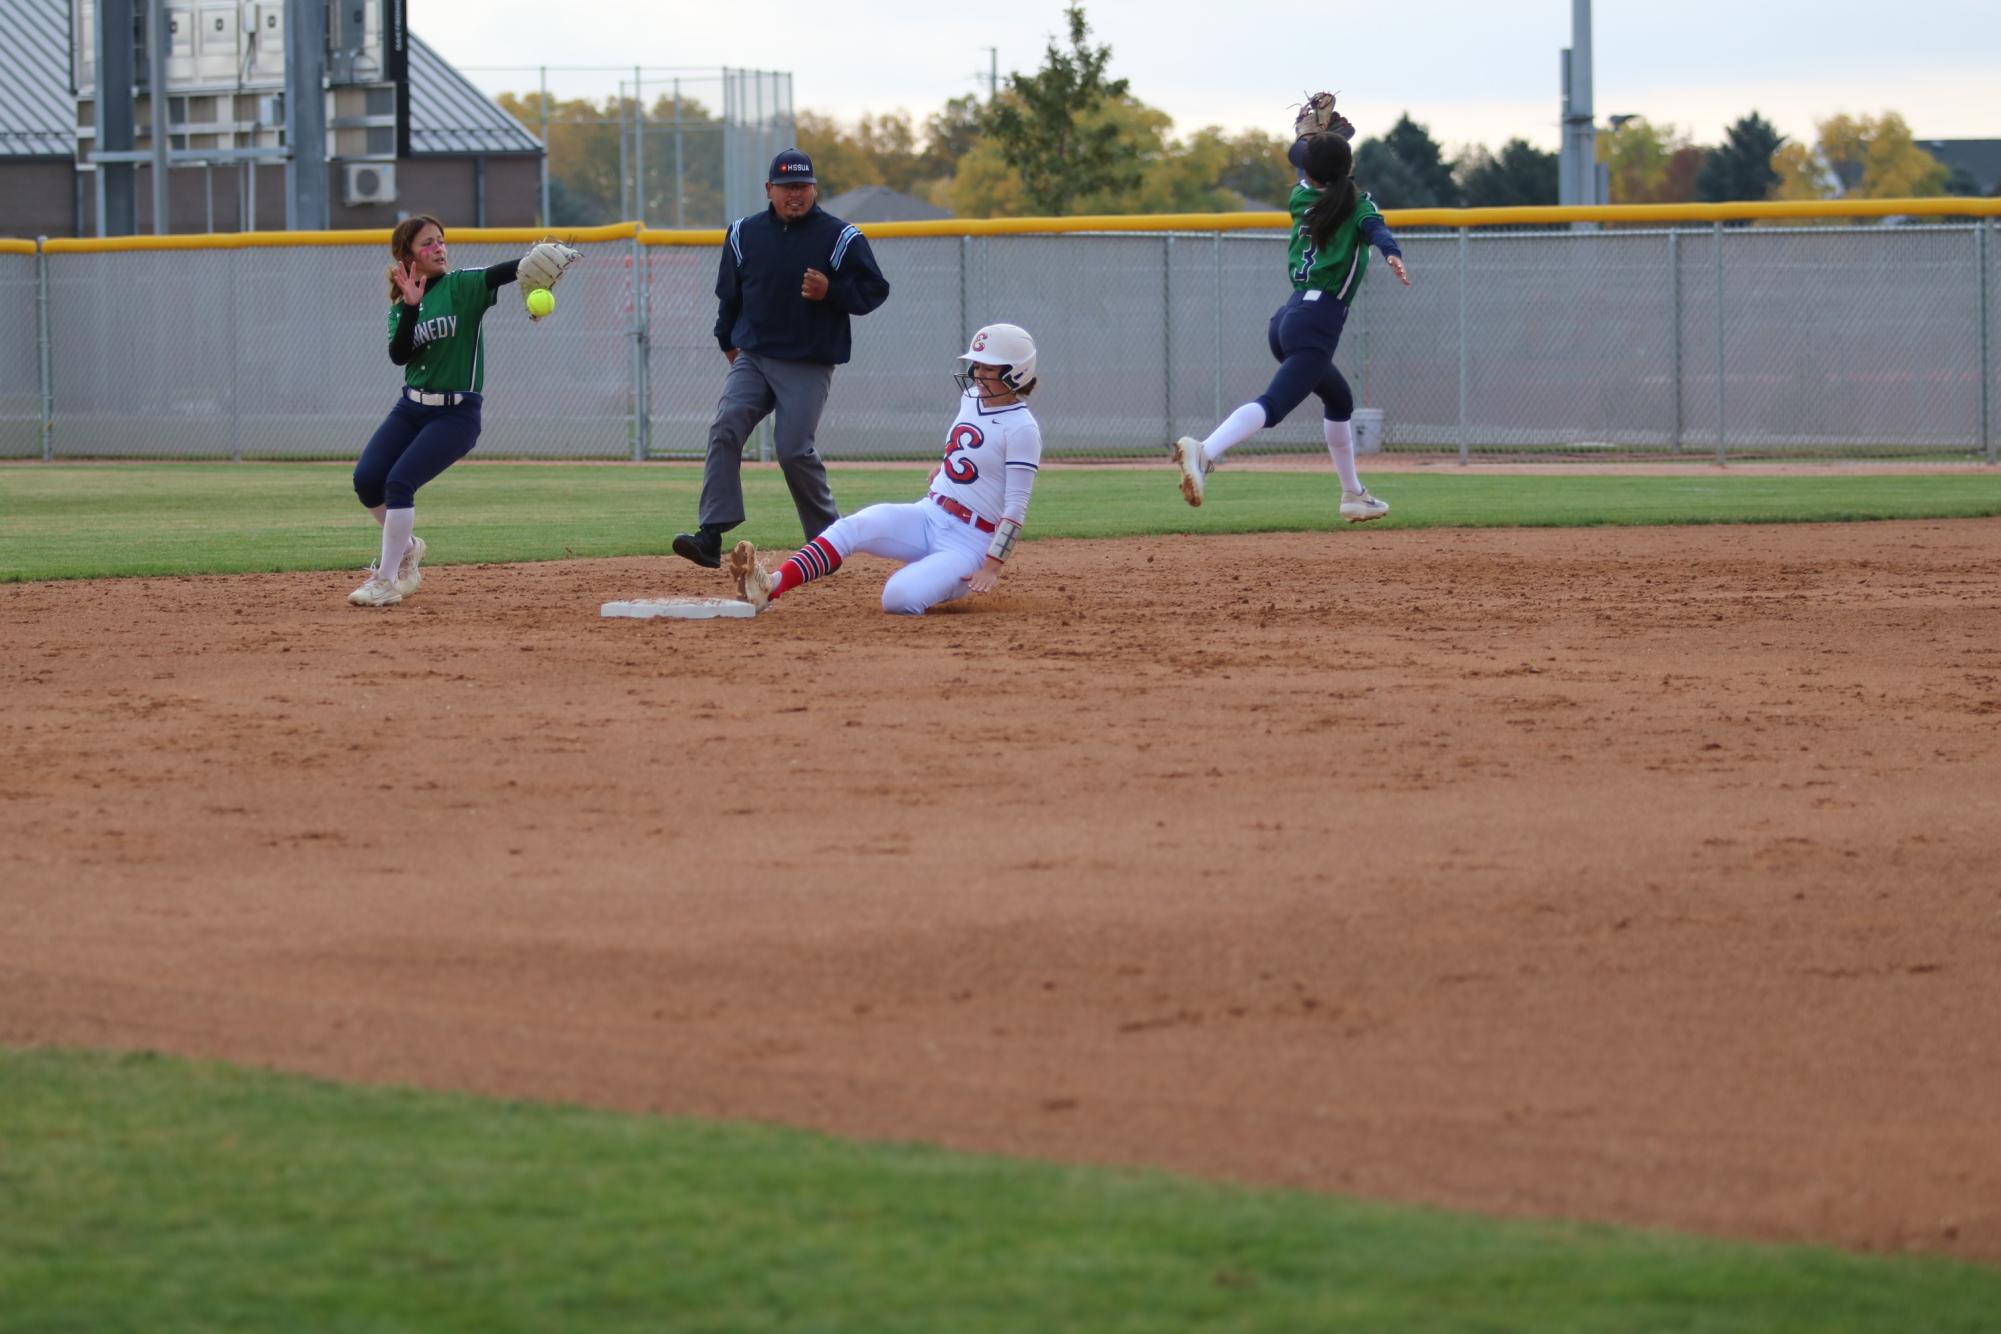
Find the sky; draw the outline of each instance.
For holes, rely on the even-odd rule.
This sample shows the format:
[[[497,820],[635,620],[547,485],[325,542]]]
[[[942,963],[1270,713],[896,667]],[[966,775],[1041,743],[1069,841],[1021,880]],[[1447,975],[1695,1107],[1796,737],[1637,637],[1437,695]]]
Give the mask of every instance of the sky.
[[[1558,146],[1560,50],[1571,43],[1572,0],[1427,0],[1411,5],[1306,5],[1265,0],[1085,0],[1092,44],[1112,47],[1110,75],[1129,79],[1133,96],[1172,115],[1177,136],[1210,125],[1284,132],[1304,95],[1328,87],[1364,136],[1380,133],[1406,111],[1451,150],[1521,137],[1547,150]],[[599,0],[408,0],[410,28],[488,92],[534,89],[538,66],[645,66],[647,81],[730,66],[790,71],[795,105],[851,123],[863,114],[908,110],[919,122],[954,96],[985,91],[990,71],[1032,73],[1065,25],[1063,0],[956,5],[929,0],[861,0],[841,6],[795,0],[643,4]],[[1754,109],[1791,137],[1811,142],[1818,119],[1899,111],[1919,139],[2001,137],[2001,0],[1924,0],[1900,6],[1860,0],[1596,0],[1592,44],[1597,119],[1628,113],[1678,127],[1698,143],[1719,142],[1727,125]],[[617,92],[618,73],[555,69],[548,77],[553,95],[605,97]],[[714,108],[720,99],[691,82],[688,93]]]

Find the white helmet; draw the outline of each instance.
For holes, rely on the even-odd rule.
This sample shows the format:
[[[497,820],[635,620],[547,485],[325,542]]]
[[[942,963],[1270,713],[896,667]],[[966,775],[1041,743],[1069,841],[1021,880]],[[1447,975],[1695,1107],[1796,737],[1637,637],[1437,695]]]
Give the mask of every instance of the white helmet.
[[[959,360],[1002,367],[1000,380],[1006,387],[1018,393],[1026,392],[1035,383],[1037,354],[1033,340],[1026,330],[1014,324],[998,323],[980,328],[972,337],[968,350],[960,356]]]

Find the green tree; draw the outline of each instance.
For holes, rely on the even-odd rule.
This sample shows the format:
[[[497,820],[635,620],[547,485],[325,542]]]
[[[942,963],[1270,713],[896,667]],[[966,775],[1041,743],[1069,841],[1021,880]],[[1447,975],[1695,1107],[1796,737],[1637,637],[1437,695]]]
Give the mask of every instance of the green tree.
[[[1355,174],[1359,186],[1368,191],[1379,206],[1386,208],[1457,207],[1461,202],[1461,190],[1442,151],[1425,126],[1415,123],[1406,112],[1382,138],[1362,141],[1357,148]]]
[[[1496,153],[1478,146],[1460,158],[1457,165],[1466,207],[1506,207],[1557,204],[1559,195],[1559,155],[1539,150],[1522,138],[1511,139]]]
[[[1251,130],[1223,137],[1218,130],[1210,129],[1197,133],[1217,135],[1223,153],[1223,161],[1215,182],[1217,186],[1258,207],[1283,210],[1297,175],[1285,156],[1290,141],[1287,137]]]
[[[1962,165],[1954,165],[1950,169],[1942,190],[1948,196],[1975,197],[1981,194],[1979,184],[1968,169]]]
[[[1768,198],[1780,181],[1774,160],[1787,138],[1754,110],[1727,128],[1725,143],[1707,151],[1696,179],[1696,198],[1706,202],[1755,201]]]
[[[1031,212],[1025,205],[1022,183],[1019,174],[1005,159],[998,144],[993,139],[983,139],[958,160],[957,170],[948,184],[931,199],[960,218],[983,218],[1015,216]]]
[[[634,108],[632,99],[608,99],[601,105],[585,99],[550,100],[547,146],[552,225],[595,225],[625,220],[633,213],[621,175],[622,160],[629,183],[633,164],[625,160]],[[723,225],[721,125],[716,118],[694,99],[682,98],[678,152],[674,128],[676,107],[671,96],[662,96],[647,109],[644,138],[646,218],[655,226],[674,226],[678,219],[691,228]],[[495,101],[532,133],[540,132],[542,107],[540,93],[519,94],[499,93]]]
[[[797,145],[812,157],[816,176],[823,196],[829,196],[864,186],[885,184],[884,178],[872,155],[856,134],[847,132],[830,116],[802,109],[795,114]]]
[[[956,173],[959,162],[985,139],[987,110],[975,95],[967,94],[947,101],[943,108],[926,118],[925,126],[926,142],[924,152],[927,176],[933,179],[949,177]]]
[[[1066,203],[1071,214],[1229,211],[1238,207],[1238,196],[1219,183],[1231,160],[1223,133],[1212,127],[1199,132],[1185,143],[1170,137],[1172,122],[1167,114],[1129,97],[1102,103],[1079,122],[1085,133],[1111,130],[1132,173],[1132,178],[1074,194]],[[957,172],[948,184],[934,189],[933,200],[962,217],[1034,216],[1046,213],[1030,196],[1019,172],[1006,160],[998,143],[990,139],[981,142],[959,160]]]
[[[1073,201],[1084,195],[1102,195],[1138,183],[1139,171],[1120,142],[1117,122],[1092,115],[1108,102],[1125,98],[1129,81],[1104,77],[1111,53],[1109,46],[1088,47],[1089,30],[1082,5],[1072,3],[1066,10],[1069,44],[1067,51],[1051,39],[1041,69],[1034,75],[1009,74],[1006,94],[994,104],[986,126],[1004,161],[1019,176],[1022,199],[1032,213],[1059,216],[1072,211]]]
[[[1128,97],[1103,103],[1087,120],[1088,126],[1110,125],[1116,132],[1116,139],[1138,178],[1076,196],[1072,202],[1074,213],[1142,213],[1227,211],[1236,207],[1236,199],[1217,183],[1228,159],[1219,131],[1201,131],[1187,144],[1171,138],[1172,119],[1164,112]]]
[[[1634,117],[1611,129],[1597,133],[1596,160],[1606,165],[1610,186],[1610,203],[1649,203],[1678,202],[1691,196],[1676,191],[1686,184],[1675,179],[1678,162],[1685,175],[1690,157],[1686,151],[1691,147],[1686,136],[1672,124],[1655,125],[1643,117]]]
[[[930,161],[919,139],[919,132],[908,112],[900,110],[872,117],[864,115],[858,126],[857,141],[872,159],[884,185],[903,193],[915,193],[930,176]]]

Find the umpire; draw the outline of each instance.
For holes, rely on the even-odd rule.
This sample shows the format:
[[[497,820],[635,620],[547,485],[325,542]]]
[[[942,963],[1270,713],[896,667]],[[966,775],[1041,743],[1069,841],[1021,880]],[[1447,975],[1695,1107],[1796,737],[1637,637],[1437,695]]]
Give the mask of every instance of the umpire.
[[[851,359],[850,317],[868,314],[885,302],[890,288],[859,229],[819,209],[812,161],[806,153],[790,148],[771,160],[766,187],[767,210],[732,223],[723,246],[716,288],[719,305],[715,335],[730,365],[709,435],[697,531],[675,536],[673,552],[704,567],[720,567],[723,534],[745,521],[740,475],[742,445],[758,422],[776,408],[775,451],[808,541],[839,518],[814,441],[835,366]]]

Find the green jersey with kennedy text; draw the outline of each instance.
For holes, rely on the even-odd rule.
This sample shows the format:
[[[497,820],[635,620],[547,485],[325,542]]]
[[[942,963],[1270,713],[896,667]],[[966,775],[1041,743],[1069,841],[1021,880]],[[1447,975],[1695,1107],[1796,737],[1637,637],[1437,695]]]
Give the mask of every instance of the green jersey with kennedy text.
[[[1323,192],[1302,184],[1296,186],[1289,199],[1292,227],[1289,248],[1289,273],[1295,290],[1320,290],[1332,293],[1345,303],[1351,302],[1367,269],[1369,246],[1362,238],[1361,225],[1366,218],[1381,216],[1368,194],[1359,194],[1356,205],[1347,218],[1335,227],[1324,248],[1314,247],[1306,222],[1307,213],[1322,197]]]
[[[405,367],[406,386],[430,392],[483,392],[484,363],[482,321],[484,313],[497,303],[497,290],[489,287],[482,268],[450,271],[430,283],[415,313],[400,298],[392,302],[388,325],[389,338],[394,341],[401,319],[415,317],[414,354]]]

